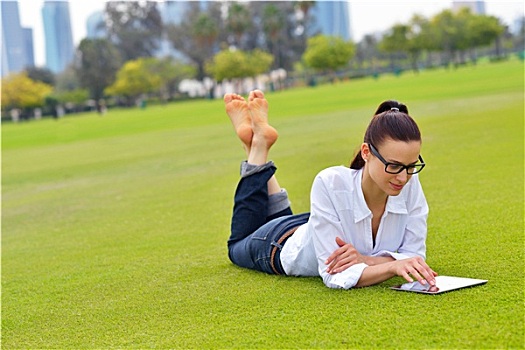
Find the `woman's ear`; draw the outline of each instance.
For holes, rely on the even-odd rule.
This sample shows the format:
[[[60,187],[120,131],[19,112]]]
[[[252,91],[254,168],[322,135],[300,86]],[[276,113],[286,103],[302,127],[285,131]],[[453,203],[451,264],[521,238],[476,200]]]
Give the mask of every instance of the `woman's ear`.
[[[370,156],[370,149],[368,143],[362,143],[360,151],[361,153],[361,155],[364,161],[365,161],[366,163]]]

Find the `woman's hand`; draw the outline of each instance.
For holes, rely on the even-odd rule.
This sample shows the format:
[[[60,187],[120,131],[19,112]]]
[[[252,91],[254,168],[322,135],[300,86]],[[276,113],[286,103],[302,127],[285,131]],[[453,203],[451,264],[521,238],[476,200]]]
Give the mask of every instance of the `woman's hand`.
[[[402,277],[409,282],[413,282],[414,278],[423,285],[429,284],[432,286],[436,285],[435,278],[438,274],[429,267],[422,257],[415,257],[414,258],[404,259],[393,262],[392,267],[392,273]]]
[[[326,265],[328,265],[327,272],[331,274],[335,274],[343,271],[355,264],[361,263],[365,262],[365,257],[357,251],[353,245],[349,243],[345,243],[340,237],[336,237],[336,242],[340,248],[336,249],[328,258],[325,262]]]

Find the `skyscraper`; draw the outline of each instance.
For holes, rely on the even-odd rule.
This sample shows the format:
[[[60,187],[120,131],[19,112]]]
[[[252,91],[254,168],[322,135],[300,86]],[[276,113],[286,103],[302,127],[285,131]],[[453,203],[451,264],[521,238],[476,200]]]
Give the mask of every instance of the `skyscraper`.
[[[33,29],[31,28],[22,28],[24,35],[25,52],[26,60],[26,66],[29,67],[34,67],[35,65],[34,51],[33,44]]]
[[[331,36],[338,36],[347,41],[352,39],[350,24],[349,1],[316,1],[311,13],[315,19],[309,30],[309,35],[321,34]]]
[[[74,55],[74,47],[70,20],[69,5],[68,1],[45,1],[42,10],[44,29],[46,53],[46,66],[55,73],[61,73],[73,59]]]
[[[3,76],[21,71],[28,67],[34,66],[32,29],[22,28],[20,22],[18,3],[17,1],[1,1],[2,43],[2,66],[1,75]]]
[[[90,15],[87,19],[86,24],[87,34],[87,38],[93,39],[98,38],[104,38],[107,32],[104,21],[104,11],[96,11]]]

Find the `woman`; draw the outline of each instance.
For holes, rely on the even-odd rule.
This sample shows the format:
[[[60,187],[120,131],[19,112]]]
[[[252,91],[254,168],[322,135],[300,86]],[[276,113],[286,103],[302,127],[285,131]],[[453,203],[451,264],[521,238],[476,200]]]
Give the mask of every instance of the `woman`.
[[[414,278],[421,283],[434,286],[436,273],[425,262],[426,223],[428,207],[416,173],[423,169],[424,163],[420,155],[421,139],[419,130],[405,106],[394,101],[387,101],[381,104],[367,129],[359,152],[349,168],[340,166],[326,169],[318,174],[311,188],[311,212],[293,216],[286,191],[281,188],[275,176],[276,167],[268,158],[268,153],[278,136],[276,130],[268,124],[268,102],[260,90],[250,92],[248,101],[236,94],[227,94],[224,98],[226,110],[247,153],[247,160],[241,163],[241,178],[235,194],[230,237],[228,241],[229,258],[236,265],[272,274],[303,276],[321,276],[327,287],[347,289],[377,284],[398,275],[412,283]]]

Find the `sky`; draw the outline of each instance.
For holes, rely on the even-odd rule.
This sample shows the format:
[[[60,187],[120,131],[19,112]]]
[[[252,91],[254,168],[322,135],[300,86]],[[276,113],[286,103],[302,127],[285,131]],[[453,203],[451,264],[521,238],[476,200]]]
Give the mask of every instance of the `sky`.
[[[358,43],[365,34],[383,31],[398,23],[407,23],[414,14],[419,14],[428,18],[445,9],[451,8],[452,1],[440,0],[434,1],[426,0],[412,1],[394,0],[350,0],[350,17],[353,40]],[[41,11],[44,0],[18,0],[19,4],[20,17],[22,26],[33,28],[33,35],[36,66],[43,66],[45,62],[45,55],[43,25]],[[86,35],[86,18],[97,10],[103,10],[107,0],[69,0],[73,37],[75,47]],[[499,18],[507,25],[511,25],[513,20],[525,14],[525,2],[521,0],[485,0],[485,6],[488,15],[493,15]]]

